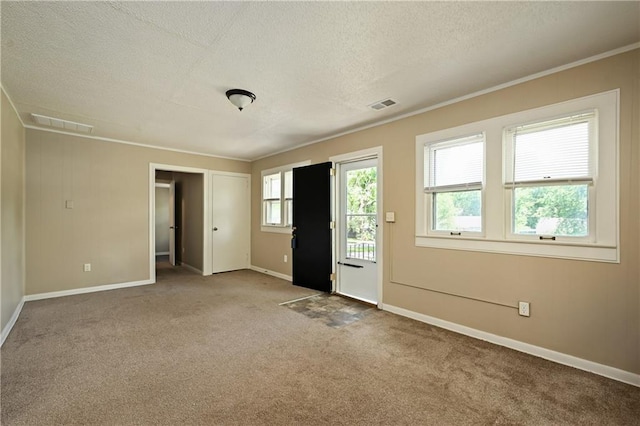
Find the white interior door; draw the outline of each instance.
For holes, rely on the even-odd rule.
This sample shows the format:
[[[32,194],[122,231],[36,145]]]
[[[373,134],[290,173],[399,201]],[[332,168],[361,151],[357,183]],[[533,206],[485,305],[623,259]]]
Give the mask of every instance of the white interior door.
[[[212,219],[211,223],[212,229],[212,273],[215,273],[248,268],[249,264],[250,240],[250,208],[249,175],[233,175],[212,173]]]
[[[169,260],[172,265],[176,266],[175,251],[176,228],[175,219],[175,182],[171,181],[169,188]]]
[[[378,213],[378,163],[377,158],[372,158],[339,164],[338,201],[339,216],[338,221],[338,263],[337,267],[338,293],[374,304],[378,304],[378,225],[377,221]]]

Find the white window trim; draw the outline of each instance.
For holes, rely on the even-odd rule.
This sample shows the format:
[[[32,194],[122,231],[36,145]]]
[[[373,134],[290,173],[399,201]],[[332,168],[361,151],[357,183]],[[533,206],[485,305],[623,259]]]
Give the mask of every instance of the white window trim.
[[[263,196],[264,186],[264,177],[271,174],[282,173],[281,177],[284,185],[284,172],[292,171],[293,168],[307,166],[311,164],[310,159],[302,162],[290,164],[274,168],[262,170],[261,173],[260,183],[261,187],[260,200],[260,205],[261,217],[260,219],[262,232],[281,233],[289,234],[291,231],[291,226],[283,225],[270,225],[264,223],[264,200]],[[282,212],[284,215],[285,197],[284,190],[281,194],[282,208]]]
[[[416,233],[415,246],[437,248],[592,261],[619,263],[619,89],[464,125],[427,134],[416,136]],[[594,193],[590,214],[594,216],[596,233],[593,241],[553,241],[525,240],[511,236],[510,190],[505,187],[503,164],[506,155],[503,141],[504,129],[524,123],[566,115],[589,109],[598,109],[598,157],[594,172],[594,180],[597,185],[597,198]],[[483,224],[484,236],[470,236],[432,235],[428,234],[427,207],[428,194],[424,193],[424,147],[426,143],[462,136],[485,131],[485,188],[483,200]]]

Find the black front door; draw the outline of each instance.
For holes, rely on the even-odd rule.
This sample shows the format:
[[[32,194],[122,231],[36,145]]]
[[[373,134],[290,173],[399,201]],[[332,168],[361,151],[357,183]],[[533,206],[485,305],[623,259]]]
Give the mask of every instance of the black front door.
[[[330,186],[331,180],[330,173],[332,166],[330,162],[293,169],[293,213],[292,254],[293,284],[325,292],[332,292],[331,274],[332,270],[331,229]]]

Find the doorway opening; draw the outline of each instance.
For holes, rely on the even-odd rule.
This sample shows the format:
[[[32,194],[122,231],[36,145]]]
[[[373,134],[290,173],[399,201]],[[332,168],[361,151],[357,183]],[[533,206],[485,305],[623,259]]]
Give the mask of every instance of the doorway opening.
[[[156,276],[159,270],[166,271],[177,265],[196,273],[202,275],[204,267],[204,247],[203,242],[204,226],[204,185],[206,174],[202,173],[179,172],[159,169],[155,174],[155,244]]]
[[[209,220],[207,216],[208,191],[209,183],[207,170],[177,166],[151,164],[150,166],[150,227],[149,231],[150,243],[150,277],[155,283],[158,271],[169,272],[178,265],[200,275],[210,274],[210,263],[208,259],[211,250],[207,242]]]
[[[382,225],[381,217],[382,207],[382,148],[380,147],[331,158],[336,164],[336,185],[334,207],[334,216],[336,220],[336,232],[334,241],[336,282],[336,292],[341,295],[379,306],[382,304]]]

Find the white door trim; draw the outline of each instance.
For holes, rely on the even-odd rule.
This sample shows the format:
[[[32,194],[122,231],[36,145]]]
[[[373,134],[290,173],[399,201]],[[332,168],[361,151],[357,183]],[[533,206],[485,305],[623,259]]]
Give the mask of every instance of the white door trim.
[[[211,235],[210,212],[211,212],[209,196],[210,187],[209,170],[205,169],[173,165],[153,163],[149,163],[149,266],[149,277],[152,282],[156,283],[155,258],[155,178],[156,170],[201,174],[203,175],[203,213],[204,217],[203,232],[203,275],[211,275],[212,268],[211,261],[211,250],[212,246]]]
[[[376,251],[377,271],[377,286],[378,300],[377,305],[380,309],[383,305],[383,262],[384,258],[383,251],[384,244],[383,231],[383,178],[383,150],[382,146],[375,147],[330,157],[329,160],[333,162],[337,170],[341,163],[345,163],[372,158],[377,158],[378,163],[377,182],[377,222],[379,225],[377,231]],[[339,186],[339,173],[335,173],[334,180],[332,202],[332,212],[333,218],[338,226],[340,208],[339,200],[340,196]],[[339,251],[337,233],[339,226],[334,227],[333,249],[334,254],[333,265],[333,272],[337,270],[337,262],[339,258]],[[340,283],[337,280],[336,286]]]

